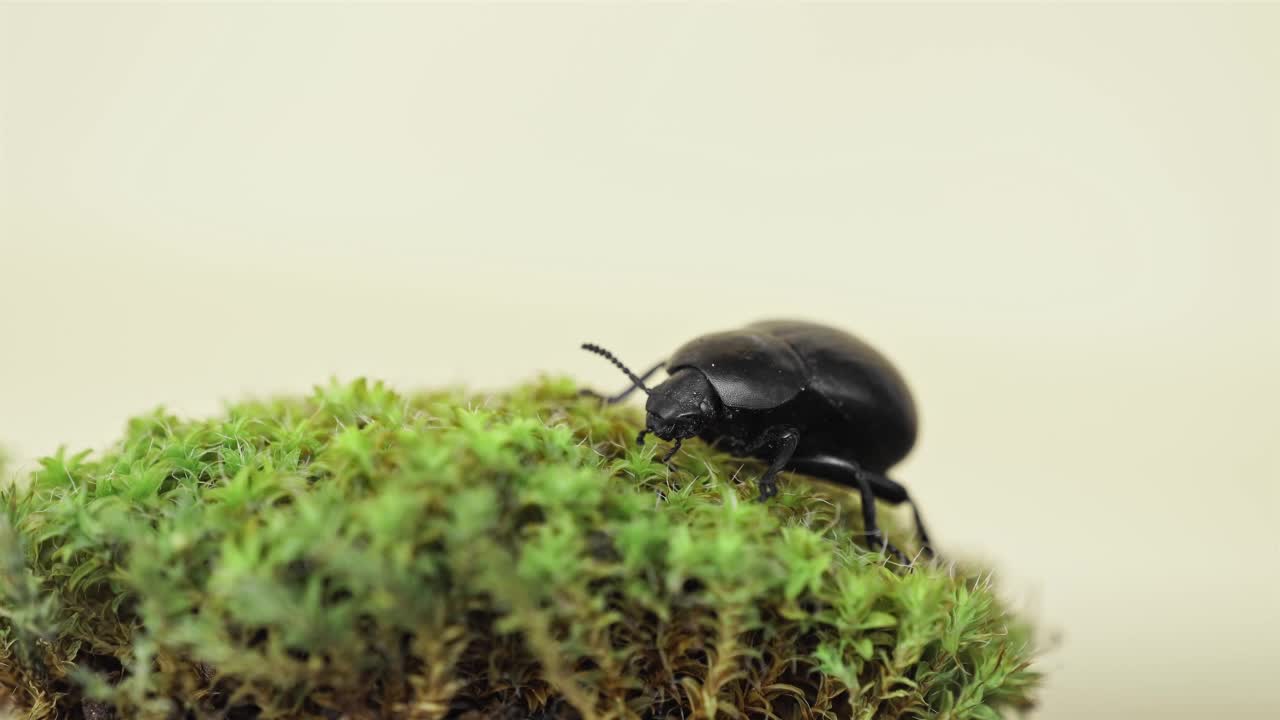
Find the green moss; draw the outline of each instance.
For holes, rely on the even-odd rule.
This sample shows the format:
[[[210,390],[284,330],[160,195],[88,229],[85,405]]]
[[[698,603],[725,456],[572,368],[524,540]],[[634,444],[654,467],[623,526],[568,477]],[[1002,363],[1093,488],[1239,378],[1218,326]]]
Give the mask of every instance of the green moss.
[[[559,378],[484,397],[457,391],[402,397],[383,385],[361,381],[318,388],[309,398],[240,404],[214,420],[182,420],[160,412],[130,421],[125,439],[103,455],[57,453],[25,482],[0,493],[0,693],[35,719],[62,717],[189,717],[334,718],[546,717],[623,718],[992,718],[1028,704],[1034,685],[1027,628],[1008,614],[979,574],[948,564],[905,570],[862,546],[856,499],[841,490],[784,476],[780,495],[765,505],[753,501],[759,468],[692,442],[676,459],[678,473],[655,461],[655,445],[635,446],[639,412],[577,398],[573,382]],[[911,548],[910,534],[894,530],[891,508],[881,508],[896,544]]]

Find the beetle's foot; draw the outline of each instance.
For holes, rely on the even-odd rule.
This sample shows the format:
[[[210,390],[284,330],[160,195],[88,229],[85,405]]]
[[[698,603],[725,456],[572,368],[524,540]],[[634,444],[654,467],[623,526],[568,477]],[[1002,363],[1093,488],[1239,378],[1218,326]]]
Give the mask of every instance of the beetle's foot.
[[[778,492],[776,482],[771,479],[762,479],[758,484],[760,492],[758,501],[762,503],[777,495]]]
[[[589,397],[603,400],[604,396],[594,390],[583,388],[578,390],[577,395],[580,397]]]
[[[912,566],[913,562],[905,553],[889,542],[886,535],[881,530],[877,529],[866,534],[871,540],[871,546],[877,549],[885,555],[893,558],[900,563],[907,566]]]
[[[897,561],[906,566],[913,568],[914,564],[910,558],[902,551],[892,544],[886,541],[883,550],[885,554],[893,556]]]

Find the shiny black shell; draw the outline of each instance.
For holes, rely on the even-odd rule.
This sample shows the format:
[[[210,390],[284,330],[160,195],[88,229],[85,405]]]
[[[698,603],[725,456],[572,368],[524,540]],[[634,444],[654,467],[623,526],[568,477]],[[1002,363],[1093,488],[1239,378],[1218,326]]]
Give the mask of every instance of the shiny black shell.
[[[870,469],[883,470],[905,457],[914,445],[918,429],[916,409],[910,391],[898,371],[874,348],[848,333],[823,325],[804,321],[778,320],[753,323],[741,329],[704,335],[678,348],[667,361],[668,373],[690,366],[702,372],[714,387],[724,408],[742,424],[753,426],[736,431],[754,432],[771,424],[792,424],[802,430],[796,458],[838,455],[859,462]]]

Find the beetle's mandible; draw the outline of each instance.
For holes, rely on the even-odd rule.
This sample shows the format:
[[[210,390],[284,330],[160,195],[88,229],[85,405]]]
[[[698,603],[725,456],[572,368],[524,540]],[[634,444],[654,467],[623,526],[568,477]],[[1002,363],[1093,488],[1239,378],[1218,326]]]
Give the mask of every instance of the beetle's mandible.
[[[698,437],[737,456],[758,458],[770,463],[758,482],[762,502],[777,493],[776,477],[783,469],[828,480],[854,488],[860,493],[865,530],[888,553],[906,559],[877,528],[875,500],[911,504],[923,553],[933,555],[924,523],[905,488],[884,474],[910,452],[917,435],[917,415],[912,397],[900,373],[874,348],[848,333],[816,323],[788,320],[755,322],[741,329],[700,336],[677,349],[669,358],[637,376],[608,351],[589,343],[581,347],[608,359],[628,376],[633,384],[604,402],[617,403],[639,388],[648,395],[646,425],[638,440],[650,433],[674,444],[663,460],[669,460],[685,438]],[[650,389],[644,382],[665,366],[670,377]]]

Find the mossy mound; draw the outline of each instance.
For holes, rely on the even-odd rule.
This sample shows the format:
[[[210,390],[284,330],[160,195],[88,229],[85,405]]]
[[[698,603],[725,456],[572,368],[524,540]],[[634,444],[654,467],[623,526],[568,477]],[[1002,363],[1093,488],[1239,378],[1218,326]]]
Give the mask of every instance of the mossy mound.
[[[856,497],[812,481],[783,476],[778,496],[765,505],[753,501],[760,468],[693,442],[675,458],[676,473],[655,459],[656,444],[634,445],[640,416],[635,408],[602,408],[564,380],[547,380],[488,397],[456,391],[406,397],[365,381],[319,387],[309,398],[244,403],[211,420],[182,420],[160,412],[131,421],[122,443],[98,457],[58,453],[26,481],[0,493],[0,694],[31,718],[755,718],[992,718],[1027,705],[1034,685],[1027,628],[1007,614],[983,577],[952,565],[929,564],[908,571],[863,547]],[[894,530],[889,507],[882,509],[894,543],[911,549],[910,534]]]

